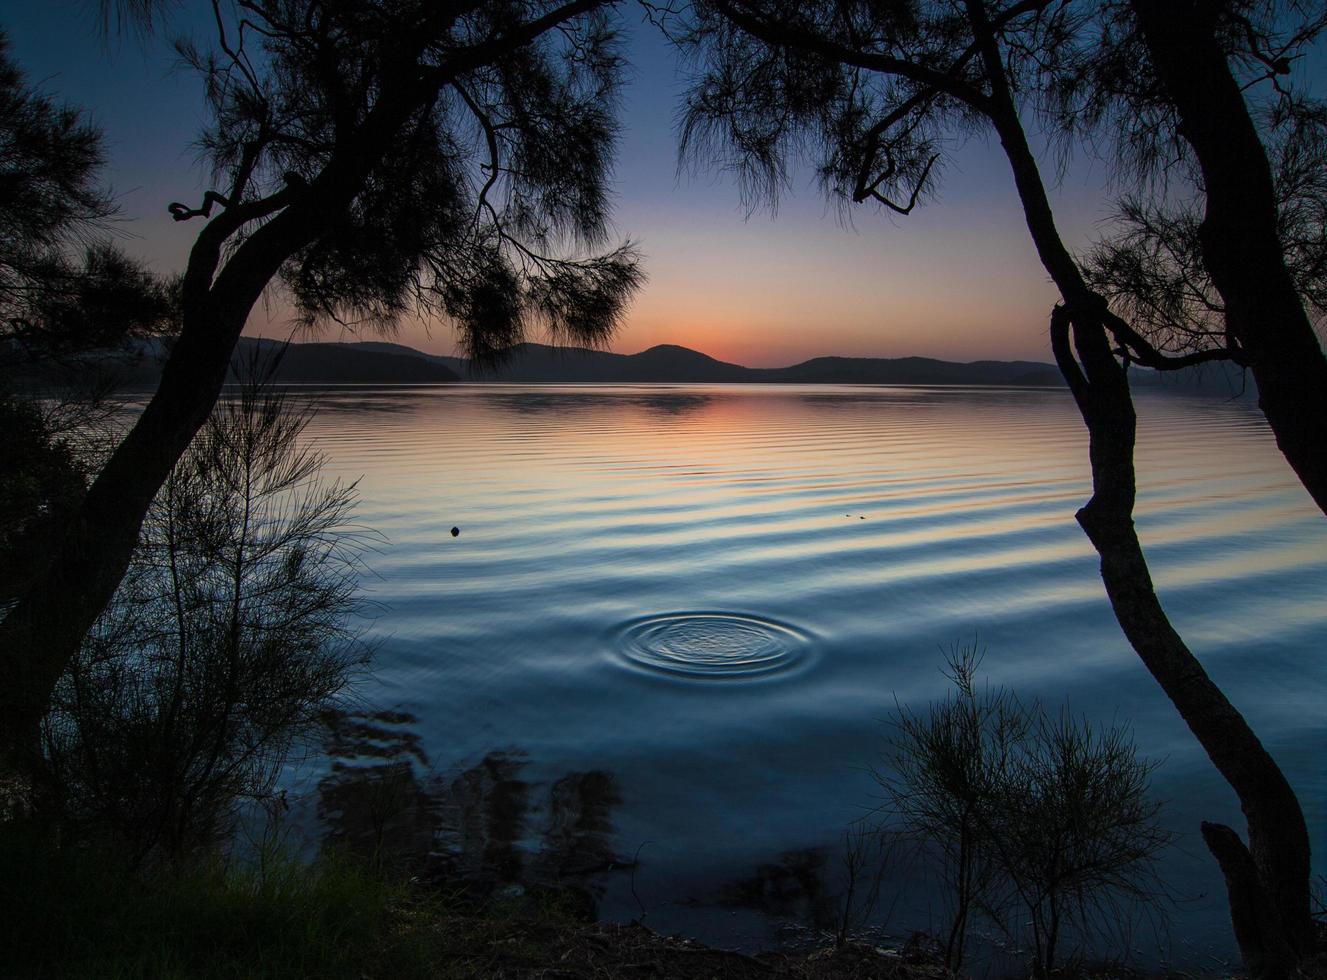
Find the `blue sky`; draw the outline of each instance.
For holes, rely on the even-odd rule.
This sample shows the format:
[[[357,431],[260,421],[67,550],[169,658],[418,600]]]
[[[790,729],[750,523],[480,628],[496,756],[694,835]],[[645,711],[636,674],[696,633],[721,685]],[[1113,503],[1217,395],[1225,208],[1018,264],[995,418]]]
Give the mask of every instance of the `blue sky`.
[[[675,123],[685,82],[665,41],[628,6],[623,14],[632,68],[623,101],[623,132],[614,177],[616,230],[641,244],[649,278],[613,348],[628,353],[660,343],[680,343],[753,366],[784,364],[822,354],[877,356],[927,355],[953,359],[1018,358],[1049,360],[1045,323],[1055,295],[1031,248],[1007,167],[993,140],[973,139],[958,149],[936,200],[905,219],[864,207],[856,209],[849,228],[802,170],[783,195],[776,216],[762,210],[748,216],[733,182],[716,172],[678,173]],[[198,223],[174,223],[164,210],[170,201],[196,199],[205,185],[194,142],[204,122],[199,82],[177,66],[168,40],[190,26],[180,16],[156,38],[101,37],[87,2],[49,1],[8,4],[0,19],[27,77],[46,92],[85,107],[107,134],[110,156],[107,176],[122,205],[124,246],[164,271],[182,268]],[[1054,192],[1057,218],[1070,246],[1086,245],[1111,207],[1103,164],[1080,160]],[[398,340],[431,351],[450,352],[453,340],[447,325],[406,325]],[[288,332],[278,303],[270,313],[256,313],[250,331],[283,336]]]

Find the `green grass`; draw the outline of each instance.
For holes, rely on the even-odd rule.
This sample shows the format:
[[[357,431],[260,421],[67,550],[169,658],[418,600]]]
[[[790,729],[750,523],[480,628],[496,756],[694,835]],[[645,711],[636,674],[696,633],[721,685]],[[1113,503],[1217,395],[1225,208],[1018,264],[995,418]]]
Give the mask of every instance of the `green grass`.
[[[358,862],[323,857],[311,863],[268,850],[259,861],[225,864],[215,859],[177,868],[135,873],[106,852],[83,848],[52,848],[43,839],[6,829],[0,836],[0,978],[92,980],[248,980],[316,978],[330,980],[471,980],[540,975],[586,927],[556,896],[538,896],[473,905],[462,896],[413,893],[406,884]]]
[[[56,851],[9,834],[0,846],[0,975],[13,977],[136,978],[396,977],[439,976],[439,944],[431,940],[430,917],[409,913],[403,887],[360,867],[329,859],[310,864],[268,856],[263,865],[225,866],[213,860],[170,871],[134,875],[106,855],[71,849]]]
[[[440,980],[546,980],[550,977],[582,976],[596,980],[714,980],[767,980],[771,975],[796,980],[933,980],[949,976],[931,966],[915,969],[863,946],[764,961],[661,936],[641,926],[589,925],[577,917],[577,903],[555,893],[532,893],[471,905],[463,896],[423,896],[361,865],[326,858],[310,863],[268,855],[261,865],[224,865],[215,861],[147,874],[131,872],[105,853],[73,848],[54,849],[12,833],[0,833],[0,978],[94,980]]]

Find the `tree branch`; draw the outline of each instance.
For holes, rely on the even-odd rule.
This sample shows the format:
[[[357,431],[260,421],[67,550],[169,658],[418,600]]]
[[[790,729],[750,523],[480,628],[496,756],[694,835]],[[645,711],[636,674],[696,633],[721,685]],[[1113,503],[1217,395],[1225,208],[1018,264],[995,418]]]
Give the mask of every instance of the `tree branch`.
[[[1183,355],[1167,355],[1157,349],[1136,331],[1121,317],[1107,309],[1104,313],[1104,321],[1107,328],[1126,351],[1129,359],[1148,367],[1161,371],[1177,370],[1201,364],[1219,361],[1229,361],[1241,367],[1247,367],[1248,363],[1243,351],[1233,344],[1224,348],[1210,348]]]
[[[490,156],[489,175],[477,196],[475,222],[477,223],[480,212],[486,208],[493,214],[493,210],[488,201],[488,194],[499,178],[501,171],[497,134],[494,125],[487,115],[459,82],[453,82],[452,86],[480,125],[484,132]]]
[[[717,0],[715,7],[744,30],[768,44],[790,47],[829,58],[848,66],[895,75],[929,86],[983,113],[989,112],[989,98],[954,76],[905,59],[877,53],[860,51],[837,43],[821,36],[780,24],[774,24],[739,9],[727,0]]]
[[[613,0],[574,0],[512,30],[474,45],[449,52],[446,62],[423,74],[420,80],[422,84],[438,89],[453,82],[459,75],[490,62],[501,55],[529,44],[546,31],[565,21],[610,4]]]

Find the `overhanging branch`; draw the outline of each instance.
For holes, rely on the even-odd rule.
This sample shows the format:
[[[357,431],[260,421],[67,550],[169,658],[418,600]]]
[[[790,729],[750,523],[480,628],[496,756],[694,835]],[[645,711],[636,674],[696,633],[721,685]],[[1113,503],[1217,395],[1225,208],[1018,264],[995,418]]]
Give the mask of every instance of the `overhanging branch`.
[[[988,113],[990,98],[956,76],[898,57],[854,49],[818,35],[782,24],[774,24],[741,9],[729,0],[720,0],[714,6],[734,23],[755,37],[772,45],[788,47],[829,58],[845,65],[902,77],[933,88],[962,102],[979,112]]]

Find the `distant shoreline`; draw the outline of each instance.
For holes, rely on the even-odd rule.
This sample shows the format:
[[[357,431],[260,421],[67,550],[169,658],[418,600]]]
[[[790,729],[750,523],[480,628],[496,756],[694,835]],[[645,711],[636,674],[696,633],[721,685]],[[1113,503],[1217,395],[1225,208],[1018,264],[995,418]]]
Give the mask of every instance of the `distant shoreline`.
[[[232,382],[250,365],[266,363],[281,353],[270,380],[287,385],[366,387],[454,384],[489,385],[695,385],[699,384],[910,387],[1063,389],[1065,385],[1056,365],[1038,362],[985,360],[958,362],[919,357],[885,358],[820,357],[782,368],[752,368],[720,361],[703,353],[675,345],[660,345],[630,356],[581,348],[562,348],[536,344],[517,344],[497,365],[478,370],[463,359],[425,353],[400,344],[369,341],[345,343],[282,343],[263,339],[241,338],[233,359]],[[1251,379],[1232,365],[1216,364],[1164,375],[1134,366],[1129,374],[1137,389],[1192,395],[1208,395],[1231,399],[1257,396]],[[139,349],[136,360],[113,366],[122,388],[132,390],[155,387],[166,346],[158,342]]]

